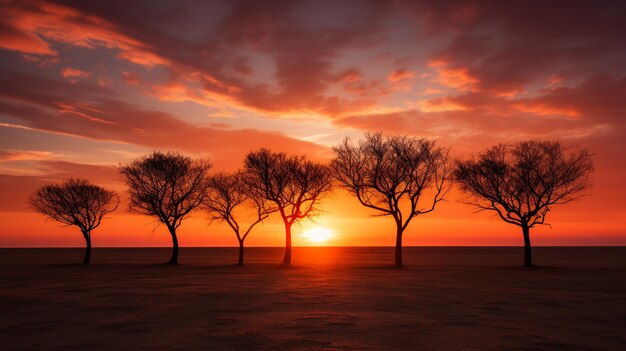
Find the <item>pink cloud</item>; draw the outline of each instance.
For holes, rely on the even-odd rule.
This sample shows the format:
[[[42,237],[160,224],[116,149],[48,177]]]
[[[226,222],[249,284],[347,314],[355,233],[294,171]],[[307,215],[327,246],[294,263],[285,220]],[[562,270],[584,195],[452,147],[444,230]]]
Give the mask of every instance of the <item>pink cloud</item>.
[[[23,53],[39,55],[56,55],[55,51],[51,49],[47,42],[34,33],[23,32],[18,29],[4,23],[0,23],[0,48],[8,50],[18,51]]]
[[[603,135],[610,132],[619,136],[626,131],[623,117],[626,113],[626,101],[623,97],[626,90],[626,78],[614,79],[599,74],[574,87],[547,88],[532,98],[511,98],[482,92],[478,92],[425,100],[420,105],[420,109],[380,114],[364,114],[345,117],[334,120],[337,125],[369,130],[380,130],[398,133],[413,133],[421,135],[444,136],[453,139],[474,135],[497,139],[498,136],[517,137],[584,137]]]
[[[552,115],[559,115],[571,117],[578,117],[581,115],[580,112],[572,108],[555,107],[548,104],[538,103],[519,103],[513,106],[520,111],[530,113],[541,116]]]
[[[449,63],[444,61],[433,61],[428,64],[437,71],[438,76],[434,81],[439,84],[462,91],[477,91],[477,86],[479,82],[479,79],[469,73],[468,69],[465,67],[451,67]]]
[[[421,110],[425,112],[432,112],[453,111],[462,111],[467,109],[466,106],[448,99],[431,99],[423,101],[420,105]]]
[[[389,75],[388,74],[387,80],[391,82],[396,82],[398,81],[410,79],[416,77],[416,73],[417,72],[406,69],[400,69],[392,71]]]
[[[371,105],[359,97],[354,98],[326,94],[327,86],[332,83],[334,73],[332,61],[342,49],[371,45],[376,39],[369,34],[375,33],[382,6],[374,2],[361,4],[366,16],[358,20],[352,17],[326,29],[306,28],[293,20],[293,5],[269,2],[235,3],[216,27],[214,40],[210,40],[201,46],[189,45],[164,33],[147,33],[147,27],[153,30],[158,27],[144,26],[125,16],[131,9],[127,8],[111,11],[116,5],[105,7],[93,4],[77,4],[73,7],[43,2],[33,6],[10,6],[4,10],[5,14],[20,20],[11,23],[12,29],[26,35],[41,37],[46,42],[59,42],[83,48],[102,47],[118,51],[117,57],[147,67],[158,65],[165,67],[175,75],[202,85],[206,94],[214,100],[237,107],[277,114],[287,114],[301,112],[334,115],[357,111]],[[247,80],[254,72],[248,58],[236,53],[241,47],[270,55],[276,67],[274,80],[280,89],[274,90]],[[158,16],[167,16],[170,23],[185,20],[156,11],[146,10],[142,14],[143,23],[149,23]],[[367,87],[356,87],[353,91],[368,89]]]
[[[13,150],[0,150],[0,163],[5,162],[15,161],[36,160],[44,160],[48,159],[53,155],[51,152],[43,151],[14,150]]]
[[[377,107],[380,101],[411,90],[416,71],[428,68],[411,66],[419,61],[405,52],[397,54],[394,47],[384,46],[394,39],[394,33],[385,31],[385,23],[407,23],[406,34],[416,37],[418,50],[434,71],[433,83],[461,92],[481,92],[511,99],[519,97],[531,84],[557,74],[581,80],[595,71],[609,69],[609,65],[619,65],[619,58],[624,55],[619,4],[549,3],[531,1],[521,9],[506,3],[492,4],[452,0],[444,3],[403,1],[393,2],[359,2],[357,17],[352,14],[357,9],[343,3],[332,4],[333,16],[317,13],[315,3],[271,1],[218,4],[209,11],[198,4],[184,4],[173,12],[162,6],[132,6],[120,3],[101,4],[80,2],[69,5],[41,2],[28,5],[13,3],[1,9],[4,19],[0,34],[23,39],[24,45],[18,44],[21,40],[7,40],[5,48],[30,54],[60,55],[52,49],[62,45],[90,49],[105,48],[121,59],[147,67],[159,66],[170,75],[166,82],[153,83],[146,89],[137,83],[140,90],[168,101],[192,101],[211,106],[219,104],[273,116],[292,116],[296,114],[314,114],[337,118],[364,113]],[[354,64],[347,70],[340,63],[346,53],[363,52],[371,49],[370,59]],[[378,72],[378,77],[369,77],[370,65],[392,64],[400,69]],[[200,23],[192,21],[194,13],[204,11],[216,14]],[[529,111],[534,108],[538,115],[547,111],[527,102],[518,106]],[[269,62],[269,68],[256,62],[260,56]],[[136,84],[138,79],[126,77],[127,83]],[[533,26],[527,26],[527,18],[534,18]],[[434,92],[441,87],[425,87]],[[307,21],[318,16],[325,20]],[[306,9],[306,16],[297,15]]]
[[[69,67],[66,67],[62,69],[61,73],[62,77],[67,78],[83,78],[90,77],[91,73],[81,70]]]
[[[0,31],[8,40],[2,40],[2,47],[27,53],[54,55],[59,54],[49,48],[50,42],[59,42],[85,48],[103,47],[120,50],[119,57],[135,63],[151,67],[158,64],[165,64],[166,60],[156,55],[147,47],[143,43],[120,32],[116,26],[100,17],[87,14],[66,6],[45,2],[39,2],[28,5],[15,3],[10,6],[3,6],[0,14],[5,18],[10,18],[4,25],[4,29]]]
[[[112,92],[95,84],[81,83],[71,84],[67,82],[41,79],[30,76],[13,74],[6,74],[0,82],[0,113],[20,119],[20,125],[27,128],[96,139],[129,143],[157,149],[177,149],[195,153],[208,154],[220,167],[233,169],[239,166],[244,156],[248,151],[262,147],[293,153],[306,153],[315,159],[327,154],[328,150],[315,144],[290,138],[280,133],[250,129],[227,129],[221,127],[201,127],[190,124],[168,113],[144,108],[117,100]],[[50,89],[32,91],[31,86],[46,86]]]

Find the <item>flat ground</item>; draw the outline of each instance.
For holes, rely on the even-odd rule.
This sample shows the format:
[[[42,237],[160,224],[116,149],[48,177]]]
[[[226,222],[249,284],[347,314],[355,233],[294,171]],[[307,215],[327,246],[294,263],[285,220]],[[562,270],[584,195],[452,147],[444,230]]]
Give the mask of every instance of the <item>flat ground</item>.
[[[114,349],[301,350],[626,350],[626,248],[535,248],[535,260],[539,267],[521,268],[522,253],[520,248],[405,248],[406,269],[392,269],[393,248],[295,248],[293,267],[281,267],[282,249],[254,248],[247,250],[249,265],[242,267],[228,265],[236,259],[236,249],[190,249],[181,250],[181,266],[158,265],[168,259],[168,249],[94,249],[91,267],[80,266],[82,251],[78,249],[0,249],[0,344],[3,350]]]

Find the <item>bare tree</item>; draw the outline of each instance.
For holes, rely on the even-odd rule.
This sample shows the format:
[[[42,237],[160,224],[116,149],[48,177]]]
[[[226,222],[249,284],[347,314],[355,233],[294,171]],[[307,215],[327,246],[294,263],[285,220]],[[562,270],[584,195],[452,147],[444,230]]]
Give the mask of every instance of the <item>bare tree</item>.
[[[115,192],[107,190],[82,179],[70,179],[60,185],[45,185],[32,194],[29,201],[30,205],[38,212],[52,219],[68,226],[74,225],[80,229],[86,242],[86,249],[83,264],[89,264],[91,252],[91,232],[100,225],[103,218],[108,214],[116,210],[119,203],[119,198]]]
[[[176,231],[186,217],[201,204],[207,195],[208,190],[207,173],[211,166],[208,162],[189,158],[178,153],[169,152],[167,153],[155,152],[150,155],[140,158],[125,166],[121,167],[121,172],[125,177],[130,197],[129,204],[130,211],[155,217],[166,226],[172,238],[173,248],[169,264],[178,264],[178,241]]]
[[[309,218],[315,215],[320,201],[331,189],[331,176],[329,170],[326,166],[309,161],[303,156],[288,156],[284,153],[274,153],[267,149],[262,149],[258,151],[249,153],[245,160],[245,172],[250,191],[255,192],[258,197],[273,204],[280,214],[285,226],[286,246],[283,264],[291,264],[291,231],[293,224],[304,218]]]
[[[468,202],[481,210],[495,211],[503,221],[522,227],[524,241],[524,266],[533,266],[531,250],[530,229],[536,225],[545,223],[546,217],[553,205],[567,203],[580,197],[582,191],[590,187],[593,168],[590,151],[580,149],[568,153],[559,141],[545,141],[531,140],[516,143],[511,145],[501,144],[487,150],[476,158],[464,161],[458,161],[454,173],[455,181],[463,190],[475,199]]]
[[[395,266],[403,267],[402,246],[403,233],[414,217],[434,211],[436,204],[443,200],[449,188],[447,182],[450,173],[449,160],[449,150],[438,146],[434,141],[403,136],[385,136],[381,133],[365,134],[365,139],[357,145],[353,145],[347,137],[343,143],[333,148],[335,156],[331,163],[333,174],[343,187],[355,196],[362,205],[380,212],[382,216],[392,216],[396,225]]]
[[[209,177],[209,190],[208,195],[203,202],[202,207],[208,211],[212,220],[214,220],[226,222],[236,235],[239,245],[239,252],[238,265],[243,266],[244,262],[244,242],[255,226],[267,218],[271,213],[276,211],[263,197],[259,196],[259,192],[251,191],[248,184],[241,173],[236,173],[230,174],[220,173]],[[255,213],[253,221],[245,228],[240,225],[241,210],[246,207],[253,208]]]

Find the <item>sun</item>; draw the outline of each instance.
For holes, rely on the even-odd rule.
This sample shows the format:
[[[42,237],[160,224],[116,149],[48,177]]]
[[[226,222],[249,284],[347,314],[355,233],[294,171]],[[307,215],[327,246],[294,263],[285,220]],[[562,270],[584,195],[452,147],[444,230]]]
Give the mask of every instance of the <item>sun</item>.
[[[307,230],[301,235],[308,240],[313,242],[320,243],[326,241],[332,237],[334,233],[330,229],[322,227],[314,227]]]

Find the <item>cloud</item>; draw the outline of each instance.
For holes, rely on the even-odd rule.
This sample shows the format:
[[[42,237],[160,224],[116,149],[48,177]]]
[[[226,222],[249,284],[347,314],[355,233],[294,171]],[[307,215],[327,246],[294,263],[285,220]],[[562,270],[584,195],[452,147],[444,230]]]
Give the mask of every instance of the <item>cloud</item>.
[[[599,137],[607,134],[624,135],[625,129],[626,101],[623,97],[626,90],[626,78],[617,79],[603,75],[595,75],[573,87],[549,87],[541,90],[537,96],[530,98],[498,96],[477,92],[471,92],[439,98],[424,100],[417,109],[378,114],[368,114],[348,116],[335,120],[335,125],[373,131],[380,130],[395,133],[406,133],[434,137],[445,137],[456,144],[464,138],[479,136],[484,137],[483,144],[490,140],[497,141],[506,138],[525,138],[532,137],[555,138]]]
[[[430,56],[433,60],[446,62],[449,67],[465,70],[460,72],[476,79],[476,88],[483,91],[506,92],[521,90],[527,85],[535,81],[544,81],[549,77],[561,74],[582,77],[604,70],[613,71],[624,65],[623,58],[626,53],[623,37],[623,15],[626,11],[626,3],[619,1],[589,2],[585,1],[526,1],[522,7],[509,2],[481,2],[450,1],[404,4],[419,20],[431,36],[449,36],[448,44]]]
[[[158,67],[170,75],[164,82],[142,82],[138,77],[122,75],[125,82],[165,101],[190,101],[209,106],[221,105],[277,117],[308,115],[333,118],[366,113],[383,101],[412,90],[417,71],[434,70],[431,92],[447,88],[457,92],[479,92],[506,97],[517,97],[531,85],[557,77],[579,80],[601,71],[623,70],[625,50],[621,15],[625,5],[620,1],[594,2],[530,1],[522,8],[509,3],[453,1],[442,2],[390,2],[368,1],[325,3],[313,1],[256,1],[192,3],[172,5],[151,3],[138,6],[121,2],[60,2],[10,3],[1,8],[3,21],[0,27],[1,47],[22,52],[39,61],[38,55],[63,57],[59,50],[71,47],[108,50],[118,58],[148,68]],[[396,43],[399,36],[387,23],[411,23],[402,31],[417,41]],[[552,113],[537,106],[519,105],[525,112]],[[353,60],[361,53],[369,51],[378,60]],[[391,71],[384,64],[395,64]],[[343,61],[352,63],[347,69]]]
[[[579,117],[581,113],[576,110],[571,108],[560,108],[552,106],[548,104],[538,103],[520,103],[515,105],[515,108],[522,112],[532,113],[539,116],[556,115],[561,115],[571,117]]]
[[[77,69],[69,67],[64,67],[61,72],[61,76],[65,78],[83,78],[90,77],[91,73]]]
[[[416,76],[416,72],[405,68],[401,69],[395,70],[388,75],[387,80],[391,82],[395,82],[399,81],[413,78]]]
[[[199,154],[204,154],[212,158],[218,167],[233,168],[240,166],[243,157],[248,151],[262,147],[293,153],[305,153],[314,158],[322,157],[328,150],[315,144],[290,138],[280,133],[250,129],[229,129],[197,126],[188,123],[169,113],[144,108],[121,101],[114,93],[98,85],[84,82],[74,84],[3,71],[0,75],[0,113],[17,118],[19,122],[13,124],[27,128],[100,140],[105,140],[138,145],[156,149],[176,149]],[[49,89],[32,89],[44,85]]]
[[[34,33],[23,32],[7,23],[0,23],[0,48],[8,50],[18,51],[23,53],[41,55],[56,55],[55,51],[51,49],[47,42]]]
[[[151,67],[158,64],[166,64],[165,60],[152,52],[152,50],[141,42],[121,32],[118,27],[101,17],[90,15],[71,7],[42,1],[43,2],[26,3],[14,2],[3,6],[0,13],[4,20],[0,29],[0,35],[6,39],[0,47],[32,54],[57,55],[58,53],[50,48],[51,43],[63,43],[78,47],[89,48],[103,47],[120,50],[118,56],[131,62]]]
[[[603,74],[596,74],[576,86],[562,86],[546,88],[538,95],[532,98],[519,100],[528,106],[545,107],[554,111],[559,111],[563,115],[574,117],[579,117],[589,122],[608,123],[618,126],[623,126],[626,121],[624,117],[626,113],[626,102],[624,98],[626,91],[626,76],[616,77]]]
[[[469,73],[467,67],[451,67],[449,63],[444,61],[433,61],[428,65],[437,71],[438,77],[432,81],[441,85],[463,91],[476,91],[478,90],[477,86],[479,82],[479,79]]]
[[[45,44],[61,43],[89,49],[104,48],[117,51],[117,57],[147,67],[161,66],[183,80],[173,84],[193,82],[202,86],[204,93],[213,100],[239,108],[273,114],[312,113],[334,115],[361,110],[372,105],[372,101],[327,93],[328,87],[333,84],[334,67],[333,61],[344,49],[369,47],[376,42],[378,23],[386,7],[376,1],[358,2],[359,16],[353,16],[354,9],[348,3],[332,5],[333,15],[315,14],[334,19],[326,27],[307,26],[298,17],[302,7],[308,5],[282,1],[238,2],[224,6],[203,4],[222,16],[218,21],[206,20],[210,35],[195,42],[168,29],[178,26],[185,26],[190,15],[200,10],[187,5],[177,6],[175,13],[163,7],[149,6],[141,9],[123,4],[72,3],[68,5],[44,2],[24,6],[16,3],[3,9],[4,15],[16,19],[7,23],[8,28],[22,35],[40,39]],[[275,68],[271,86],[257,77],[263,74],[253,65],[255,58],[261,55],[271,60]],[[56,53],[40,47],[39,52]],[[202,103],[214,104],[203,98]],[[136,21],[137,15],[141,15],[142,21]],[[192,95],[188,100],[197,101]]]
[[[421,111],[426,112],[431,112],[454,111],[460,111],[467,110],[465,106],[459,103],[453,101],[449,101],[452,99],[440,98],[437,99],[431,99],[423,101],[420,105]]]
[[[8,162],[23,161],[37,161],[49,159],[55,155],[51,152],[43,151],[17,150],[3,149],[5,150],[0,150],[0,164]]]

